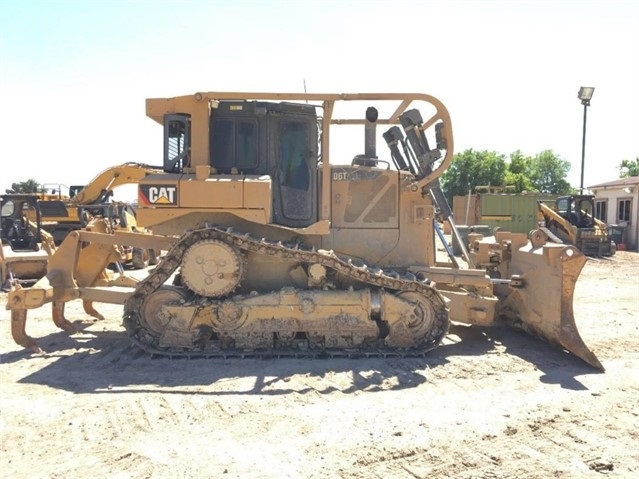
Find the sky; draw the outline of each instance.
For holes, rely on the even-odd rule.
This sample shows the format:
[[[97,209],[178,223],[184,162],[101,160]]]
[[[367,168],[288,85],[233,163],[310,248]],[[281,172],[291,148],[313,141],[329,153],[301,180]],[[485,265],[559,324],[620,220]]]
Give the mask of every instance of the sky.
[[[108,167],[130,161],[159,165],[162,161],[162,127],[145,116],[145,98],[188,95],[200,91],[258,91],[309,92],[422,92],[439,98],[450,111],[456,150],[492,150],[507,155],[516,150],[532,156],[548,149],[572,164],[567,180],[578,188],[581,171],[583,108],[577,94],[580,86],[596,87],[587,115],[584,179],[585,186],[618,179],[620,161],[639,157],[639,2],[632,0],[567,1],[305,0],[250,1],[246,0],[136,0],[0,0],[0,103],[3,107],[0,123],[3,160],[0,169],[0,193],[14,183],[32,178],[44,184],[84,184]]]

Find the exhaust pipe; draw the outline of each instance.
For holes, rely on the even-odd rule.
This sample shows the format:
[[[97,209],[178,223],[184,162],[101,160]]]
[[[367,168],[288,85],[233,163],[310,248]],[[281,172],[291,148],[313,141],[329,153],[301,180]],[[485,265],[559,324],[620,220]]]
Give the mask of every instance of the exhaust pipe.
[[[365,138],[365,157],[369,159],[377,159],[376,148],[376,122],[378,118],[378,110],[374,107],[368,107],[366,111]]]
[[[378,110],[374,107],[368,107],[366,111],[365,134],[365,147],[364,154],[356,155],[352,161],[352,165],[371,167],[376,167],[378,163],[376,151],[376,122],[378,118]]]

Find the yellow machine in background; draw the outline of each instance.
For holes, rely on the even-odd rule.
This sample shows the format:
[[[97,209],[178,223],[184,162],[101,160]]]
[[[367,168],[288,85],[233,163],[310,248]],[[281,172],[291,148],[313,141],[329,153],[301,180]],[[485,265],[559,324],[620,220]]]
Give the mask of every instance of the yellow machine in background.
[[[109,217],[118,220],[118,214],[123,210],[114,208],[110,211],[105,210],[110,204],[115,188],[125,185],[135,184],[148,173],[161,171],[160,169],[147,165],[130,162],[105,169],[84,186],[70,186],[68,195],[63,195],[61,185],[45,187],[37,195],[40,201],[40,205],[43,227],[52,234],[57,244],[60,244],[69,232],[80,229],[94,216]],[[116,204],[125,205],[125,203],[119,202]]]
[[[153,231],[153,235],[105,234],[77,231],[70,233],[51,259],[48,275],[32,288],[15,287],[8,295],[15,341],[26,347],[38,347],[25,331],[27,310],[41,306],[54,297],[59,301],[81,299],[124,304],[124,323],[131,340],[146,351],[173,356],[283,356],[405,355],[422,354],[438,346],[452,321],[486,326],[504,319],[558,344],[597,368],[603,367],[579,337],[572,312],[572,291],[586,259],[575,247],[544,243],[539,237],[501,232],[495,237],[475,239],[471,252],[462,246],[463,265],[450,253],[448,260],[437,257],[436,239],[443,236],[434,218],[439,214],[450,224],[453,235],[459,234],[438,180],[453,160],[453,134],[449,113],[441,102],[430,95],[402,93],[358,94],[308,94],[203,92],[192,95],[146,100],[147,115],[163,126],[164,156],[163,169],[139,178],[138,224]],[[121,244],[169,250],[159,264],[133,288],[79,287],[75,257],[84,244]],[[348,138],[358,126],[363,129],[362,149],[332,151],[331,138]],[[382,136],[389,149],[385,160],[377,156],[377,126],[385,127]]]
[[[606,224],[594,217],[594,195],[569,195],[558,198],[552,207],[541,201],[538,202],[540,212],[543,218],[544,225],[542,229],[552,240],[560,243],[574,245],[587,256],[613,256],[616,251],[616,245],[612,240]]]
[[[2,243],[0,250],[0,284],[3,291],[10,291],[12,287],[35,283],[47,274],[50,260],[57,251],[53,236],[41,227],[40,196],[25,194],[7,194],[0,196],[1,217],[0,226],[0,236]],[[132,286],[136,283],[120,275],[117,279],[105,269],[106,264],[96,263],[96,259],[120,264],[126,260],[125,249],[117,245],[112,245],[106,248],[98,245],[89,245],[80,251],[75,260],[76,266],[75,274],[78,286],[99,286],[121,284]],[[54,323],[71,334],[76,331],[64,316],[64,302],[53,301],[52,315]],[[110,225],[103,219],[95,218],[86,226],[85,230],[91,232],[110,233]],[[94,309],[90,300],[84,300],[83,305],[86,313],[99,319],[104,318]]]
[[[53,238],[45,231],[41,229],[40,214],[38,199],[34,195],[18,194],[0,195],[0,237],[1,241],[0,256],[0,284],[3,290],[8,290],[12,282],[19,281],[24,283],[35,282],[46,274],[46,268],[48,259],[55,249]]]
[[[146,234],[147,230],[138,226],[134,207],[128,203],[111,201],[115,188],[125,185],[135,184],[147,174],[163,170],[144,164],[129,162],[106,169],[84,186],[70,186],[68,195],[62,194],[62,187],[59,185],[44,187],[38,195],[42,221],[42,229],[51,234],[58,246],[70,232],[82,229],[94,218],[105,218],[111,229],[140,232]],[[138,270],[151,264],[157,264],[159,251],[128,247],[123,247],[124,256],[123,263],[129,264]],[[34,220],[33,213],[29,219]]]

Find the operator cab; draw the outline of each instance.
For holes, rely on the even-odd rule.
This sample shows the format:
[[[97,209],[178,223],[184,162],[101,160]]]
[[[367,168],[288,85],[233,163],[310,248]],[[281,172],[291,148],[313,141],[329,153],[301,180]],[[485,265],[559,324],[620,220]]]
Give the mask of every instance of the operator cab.
[[[314,106],[304,104],[255,101],[218,101],[211,110],[209,122],[209,166],[215,175],[228,175],[231,180],[239,180],[249,175],[254,178],[269,176],[272,182],[274,223],[290,227],[305,227],[317,222],[318,138],[318,117]],[[165,142],[164,147],[164,172],[179,173],[190,164],[189,153],[192,142],[190,116],[185,114],[169,114],[164,117]]]
[[[573,195],[560,197],[556,200],[557,210],[560,215],[566,219],[573,225],[579,228],[590,228],[594,227],[593,213],[594,207],[593,197],[589,195],[587,196],[571,196]]]
[[[35,196],[29,195],[0,195],[0,237],[3,244],[8,244],[15,251],[38,251],[41,240],[41,233],[40,231],[41,217],[38,200]],[[35,229],[32,227],[35,223]]]

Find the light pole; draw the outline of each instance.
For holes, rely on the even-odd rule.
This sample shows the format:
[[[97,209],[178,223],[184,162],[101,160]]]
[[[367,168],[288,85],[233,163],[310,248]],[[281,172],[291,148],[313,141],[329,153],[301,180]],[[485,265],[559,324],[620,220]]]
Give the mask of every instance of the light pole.
[[[587,111],[587,107],[590,106],[590,101],[593,95],[595,87],[583,87],[583,86],[579,88],[578,97],[584,107],[583,123],[582,144],[581,172],[580,191],[582,195],[584,192],[584,175],[585,153],[586,129]]]

